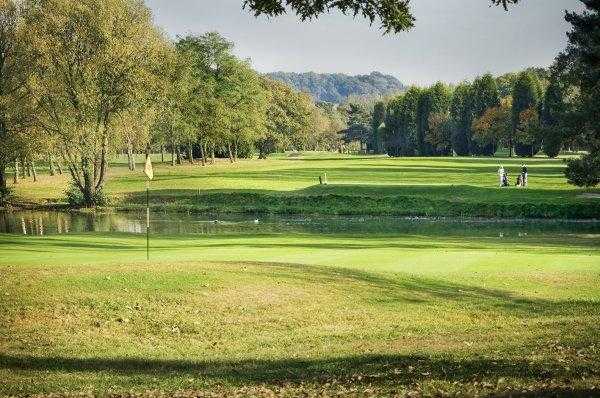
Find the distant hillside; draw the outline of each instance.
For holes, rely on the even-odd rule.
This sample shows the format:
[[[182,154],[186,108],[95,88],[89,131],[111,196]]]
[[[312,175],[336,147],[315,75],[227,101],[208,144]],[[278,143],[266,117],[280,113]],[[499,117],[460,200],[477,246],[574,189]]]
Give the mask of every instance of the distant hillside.
[[[268,77],[285,83],[293,87],[298,90],[311,94],[315,100],[336,103],[340,103],[350,96],[363,96],[384,95],[402,91],[406,88],[397,78],[377,72],[373,72],[368,75],[351,76],[343,74],[319,74],[312,72],[300,73],[275,72],[267,74]]]

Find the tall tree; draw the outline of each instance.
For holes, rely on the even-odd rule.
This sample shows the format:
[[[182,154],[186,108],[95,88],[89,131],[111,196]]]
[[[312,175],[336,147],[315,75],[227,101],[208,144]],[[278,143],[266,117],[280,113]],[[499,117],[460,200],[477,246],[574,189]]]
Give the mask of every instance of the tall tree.
[[[313,114],[320,122],[316,124],[314,138],[317,144],[313,149],[320,150],[326,150],[330,151],[335,150],[339,150],[343,141],[343,131],[345,130],[346,126],[342,115],[334,104],[320,102],[316,104]],[[380,133],[382,129],[380,126]]]
[[[491,74],[486,74],[475,79],[472,86],[471,97],[472,110],[474,118],[480,118],[489,108],[495,108],[500,106],[500,96],[496,80],[495,80]],[[482,141],[478,140],[471,140],[471,152],[476,155],[482,155],[491,156],[495,154],[497,147],[490,142],[486,145],[481,145]]]
[[[373,139],[373,135],[371,115],[365,104],[354,102],[349,102],[344,108],[347,120],[347,128],[344,134],[344,139],[346,143],[359,142],[362,148],[367,148],[372,145]]]
[[[520,73],[515,81],[513,88],[512,121],[512,133],[509,139],[510,156],[512,156],[513,146],[516,153],[520,156],[531,156],[539,151],[539,143],[537,138],[532,137],[530,127],[536,123],[534,116],[540,114],[537,113],[542,93],[542,89],[538,78],[532,71],[525,71]]]
[[[108,155],[119,140],[117,116],[130,110],[140,103],[152,97],[156,76],[165,47],[165,41],[153,24],[150,11],[140,2],[133,0],[30,0],[30,6],[25,16],[27,25],[25,41],[29,51],[35,54],[35,61],[32,65],[31,91],[36,104],[37,123],[47,132],[57,137],[61,152],[69,168],[74,186],[81,192],[83,205],[94,205],[100,200],[102,189],[108,176]]]
[[[285,150],[294,143],[294,137],[303,137],[307,135],[306,127],[310,125],[311,109],[311,101],[306,95],[296,92],[287,85],[267,78],[263,78],[262,82],[264,89],[267,94],[266,127],[264,134],[258,139],[257,144],[260,158],[265,158],[268,154]]]
[[[396,157],[399,156],[415,156],[418,150],[417,135],[417,118],[418,106],[423,90],[417,87],[411,87],[407,92],[391,100],[387,105],[385,121],[386,149],[388,155]]]
[[[228,85],[235,87],[235,89],[230,91],[225,98],[227,107],[230,111],[230,119],[229,140],[231,143],[233,152],[228,152],[233,156],[233,160],[237,161],[239,148],[243,146],[251,148],[256,140],[264,133],[266,122],[265,118],[267,103],[266,93],[261,85],[261,80],[257,73],[251,69],[249,63],[245,61],[238,61],[233,63],[231,73],[228,77]]]
[[[452,143],[452,147],[455,153],[460,156],[466,156],[470,154],[471,142],[471,127],[473,119],[472,92],[472,86],[468,83],[461,83],[454,90],[450,106],[450,117],[452,129],[452,134],[451,139]]]
[[[447,86],[440,82],[438,82],[428,89],[424,90],[420,97],[417,109],[417,141],[419,156],[425,156],[438,155],[440,154],[433,146],[428,136],[431,132],[429,123],[431,115],[437,113],[445,113],[448,111],[451,99],[451,91]]]
[[[28,54],[23,51],[22,34],[25,28],[21,16],[21,10],[16,2],[12,0],[2,0],[0,4],[0,200],[8,193],[6,171],[8,166],[15,163],[18,158],[30,154],[26,151],[33,146],[33,135],[28,143],[24,136],[30,121],[30,110],[29,96],[25,88],[27,76],[27,70],[25,66],[29,64]],[[18,177],[15,173],[15,182]]]
[[[572,30],[568,34],[569,44],[565,52],[559,56],[557,62],[569,77],[572,83],[577,89],[578,95],[575,101],[575,106],[569,117],[575,121],[588,154],[579,159],[573,160],[569,162],[566,173],[569,182],[577,185],[592,186],[600,183],[600,126],[598,122],[598,116],[600,112],[600,67],[600,35],[598,29],[600,25],[600,0],[581,0],[587,9],[582,13],[568,12],[565,18],[572,26]]]
[[[192,64],[189,55],[172,48],[166,55],[163,61],[160,83],[161,89],[156,100],[157,114],[152,127],[151,141],[163,148],[168,147],[171,153],[171,166],[181,162],[181,147],[192,142],[196,141],[197,132],[191,120],[190,114],[194,112],[196,82],[192,75]]]
[[[233,162],[233,149],[229,140],[230,123],[230,114],[226,104],[226,98],[229,90],[234,90],[234,86],[227,84],[236,61],[232,53],[234,45],[217,32],[208,32],[200,36],[189,35],[179,40],[176,44],[179,53],[190,61],[192,70],[192,93],[183,107],[184,111],[184,119],[195,131],[194,138],[190,138],[188,146],[197,140],[200,144],[202,161],[205,165],[205,148],[210,148],[211,154],[216,150],[223,151],[229,149],[228,155]]]
[[[263,129],[266,100],[259,76],[250,68],[249,62],[239,60],[232,54],[233,44],[216,32],[209,32],[200,36],[188,36],[177,42],[177,48],[191,58],[196,82],[195,96],[190,107],[190,119],[197,129],[201,148],[208,142],[214,145],[219,145],[228,155],[231,162],[237,160],[238,146],[250,144]]]
[[[381,127],[384,122],[385,118],[385,105],[383,101],[378,101],[375,105],[372,114],[372,124],[371,128],[373,133],[373,146],[375,153],[383,153],[384,141],[382,135]]]
[[[489,108],[479,117],[473,120],[472,126],[473,134],[473,139],[481,147],[491,147],[495,148],[501,145],[506,145],[512,129],[512,98],[509,96],[502,98],[500,106]]]
[[[563,144],[565,127],[562,122],[565,118],[567,107],[564,99],[565,93],[558,76],[554,76],[550,79],[550,83],[544,95],[540,118],[542,131],[543,149],[547,156],[554,158],[559,154]]]

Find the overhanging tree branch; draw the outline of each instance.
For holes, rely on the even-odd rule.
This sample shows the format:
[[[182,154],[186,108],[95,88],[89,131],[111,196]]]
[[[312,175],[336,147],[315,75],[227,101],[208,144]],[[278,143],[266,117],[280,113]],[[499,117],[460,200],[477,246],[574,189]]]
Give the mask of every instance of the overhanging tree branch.
[[[336,9],[343,13],[366,18],[372,24],[379,20],[381,29],[386,33],[397,33],[409,30],[414,26],[415,19],[410,10],[410,0],[290,0],[244,0],[243,7],[253,11],[255,15],[277,16],[285,13],[289,9],[295,12],[302,21],[318,18],[322,14]],[[516,4],[520,0],[488,0],[494,5],[501,5],[507,10],[510,4]]]

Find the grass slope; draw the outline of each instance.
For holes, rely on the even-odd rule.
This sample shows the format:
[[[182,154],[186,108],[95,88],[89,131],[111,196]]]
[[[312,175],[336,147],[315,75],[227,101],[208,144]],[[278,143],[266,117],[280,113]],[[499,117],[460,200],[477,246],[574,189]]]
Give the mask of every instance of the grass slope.
[[[322,235],[313,233],[164,237],[153,237],[152,262],[144,262],[143,236],[118,234],[35,237],[0,235],[0,394],[107,392],[153,395],[183,391],[182,396],[195,394],[280,396],[317,395],[397,395],[594,396],[600,383],[600,242],[597,233],[541,234],[505,237],[471,234],[467,228],[460,233],[418,234]]]
[[[213,166],[185,165],[173,167],[156,163],[156,180],[152,182],[152,207],[159,209],[186,211],[195,211],[342,214],[367,214],[531,218],[598,218],[600,213],[599,189],[582,190],[568,185],[563,174],[564,162],[543,158],[528,159],[531,186],[527,189],[498,189],[496,171],[501,162],[512,176],[513,182],[523,160],[502,158],[408,158],[366,157],[330,154],[308,153],[301,156],[282,155],[266,160],[243,160],[236,164],[221,162]],[[122,163],[117,162],[112,168],[107,190],[116,208],[129,209],[143,207],[145,203],[145,180],[141,171],[129,172]],[[67,184],[67,177],[41,175],[39,183],[23,182],[15,187],[16,194],[24,201],[39,203],[55,203],[61,201]],[[317,185],[318,176],[326,172],[330,183],[327,187]]]

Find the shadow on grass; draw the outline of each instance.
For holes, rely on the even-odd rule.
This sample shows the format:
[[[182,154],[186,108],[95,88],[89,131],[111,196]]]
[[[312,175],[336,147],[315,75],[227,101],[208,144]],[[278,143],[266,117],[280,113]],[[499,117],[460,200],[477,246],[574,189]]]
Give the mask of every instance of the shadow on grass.
[[[558,390],[546,389],[521,392],[523,397],[544,395],[561,391],[568,392],[568,396],[591,396],[597,393],[593,390],[579,390],[569,389],[570,380],[597,372],[590,364],[573,364],[569,367],[558,363],[536,363],[520,360],[464,359],[395,355],[359,355],[336,358],[314,359],[277,359],[217,360],[130,358],[97,358],[41,357],[0,354],[0,368],[17,371],[64,372],[103,372],[124,376],[146,375],[167,378],[193,377],[219,383],[224,382],[234,386],[271,385],[288,387],[298,385],[322,385],[333,382],[339,385],[348,385],[360,387],[391,388],[395,386],[414,386],[424,381],[439,380],[451,383],[473,384],[479,381],[491,381],[495,386],[499,378],[516,379],[525,387],[526,383],[559,380],[566,388]]]
[[[580,300],[554,300],[526,297],[510,291],[457,283],[441,279],[419,277],[404,273],[391,274],[387,273],[368,272],[350,268],[269,263],[252,263],[260,267],[268,267],[268,274],[280,280],[288,280],[302,284],[317,283],[325,286],[338,288],[358,295],[366,301],[376,304],[383,304],[395,302],[435,304],[437,302],[453,302],[461,305],[461,310],[491,311],[508,312],[517,316],[529,318],[561,316],[579,316],[600,314],[600,302]],[[581,338],[585,339],[591,337],[582,332]],[[254,273],[265,273],[262,269]],[[253,271],[245,270],[245,275]],[[596,332],[590,330],[591,336]]]
[[[175,252],[188,249],[275,250],[295,249],[300,250],[347,251],[354,256],[357,250],[377,250],[396,251],[400,257],[404,251],[411,250],[455,252],[504,252],[508,246],[512,254],[520,253],[524,255],[531,254],[534,247],[537,254],[581,255],[588,251],[592,253],[597,252],[599,242],[597,225],[582,225],[580,230],[556,229],[545,234],[519,237],[515,231],[505,227],[474,232],[472,228],[464,227],[460,230],[430,230],[425,234],[415,234],[415,231],[392,230],[387,232],[362,230],[356,230],[354,234],[346,229],[342,231],[329,230],[328,232],[306,229],[268,232],[250,228],[246,231],[240,232],[243,227],[230,230],[225,227],[220,230],[215,229],[205,233],[170,234],[168,230],[151,232],[151,246],[153,251],[171,251]],[[47,252],[50,256],[54,249],[63,250],[89,250],[97,252],[133,252],[141,250],[140,240],[145,239],[145,234],[134,234],[123,232],[102,233],[87,232],[77,235],[54,235],[33,237],[10,235],[0,236],[0,248],[12,248],[24,252]],[[536,229],[523,229],[533,234],[540,233]],[[498,231],[506,232],[506,237],[498,237]],[[574,238],[568,234],[587,234]]]
[[[516,206],[524,201],[534,204],[567,201],[595,204],[595,200],[576,196],[581,192],[573,190],[555,189],[520,189],[516,187],[501,189],[494,185],[483,187],[467,185],[388,185],[366,184],[331,184],[326,186],[314,185],[304,188],[291,191],[285,191],[261,189],[204,189],[200,180],[197,187],[189,188],[159,189],[152,189],[150,198],[152,202],[160,202],[165,200],[201,199],[207,196],[222,195],[231,197],[245,195],[267,198],[283,198],[296,197],[300,199],[310,196],[319,196],[336,195],[351,198],[367,198],[373,200],[397,197],[402,198],[413,197],[417,199],[423,199],[463,203],[488,204],[492,205],[496,203],[504,205],[512,203]],[[121,203],[146,203],[145,191],[123,194]]]
[[[600,313],[600,302],[580,299],[554,300],[528,296],[521,292],[479,286],[486,281],[486,276],[474,278],[473,283],[458,283],[445,279],[437,279],[413,275],[404,271],[394,272],[368,271],[352,267],[285,263],[261,261],[225,261],[221,270],[218,266],[213,272],[221,272],[229,283],[243,283],[247,280],[261,280],[268,285],[274,281],[302,287],[311,286],[345,297],[350,295],[362,305],[383,306],[390,310],[402,308],[398,304],[421,304],[432,305],[453,303],[456,311],[506,313],[526,319],[552,317],[581,318],[580,339],[589,338],[584,317],[592,319]],[[165,278],[179,278],[184,270],[191,275],[199,271],[197,262],[177,260],[182,269],[175,272],[170,276],[168,267],[164,269],[160,267],[161,261],[171,265],[177,252],[172,256],[167,256],[157,263],[157,268],[150,274],[143,270],[139,271],[140,283],[152,286]],[[159,246],[153,245],[153,251],[173,249],[176,243]],[[133,264],[133,268],[124,270],[128,275],[128,281],[135,282],[136,275],[130,272],[137,270]],[[251,266],[247,269],[231,268],[239,264]],[[561,327],[552,320],[546,327]],[[140,248],[132,246],[127,250],[140,252]],[[220,243],[211,247],[230,247]],[[31,241],[35,243],[45,243],[43,239]],[[272,248],[272,246],[261,245],[257,248]],[[92,266],[86,265],[85,268],[88,273]],[[107,272],[100,266],[98,272]],[[241,246],[233,243],[231,248]],[[528,283],[522,278],[519,283]],[[280,245],[284,249],[290,245]],[[158,280],[153,282],[153,274]],[[82,247],[75,246],[75,251]],[[596,330],[589,330],[593,335]],[[63,245],[70,244],[66,240]],[[535,288],[532,284],[530,290]]]

